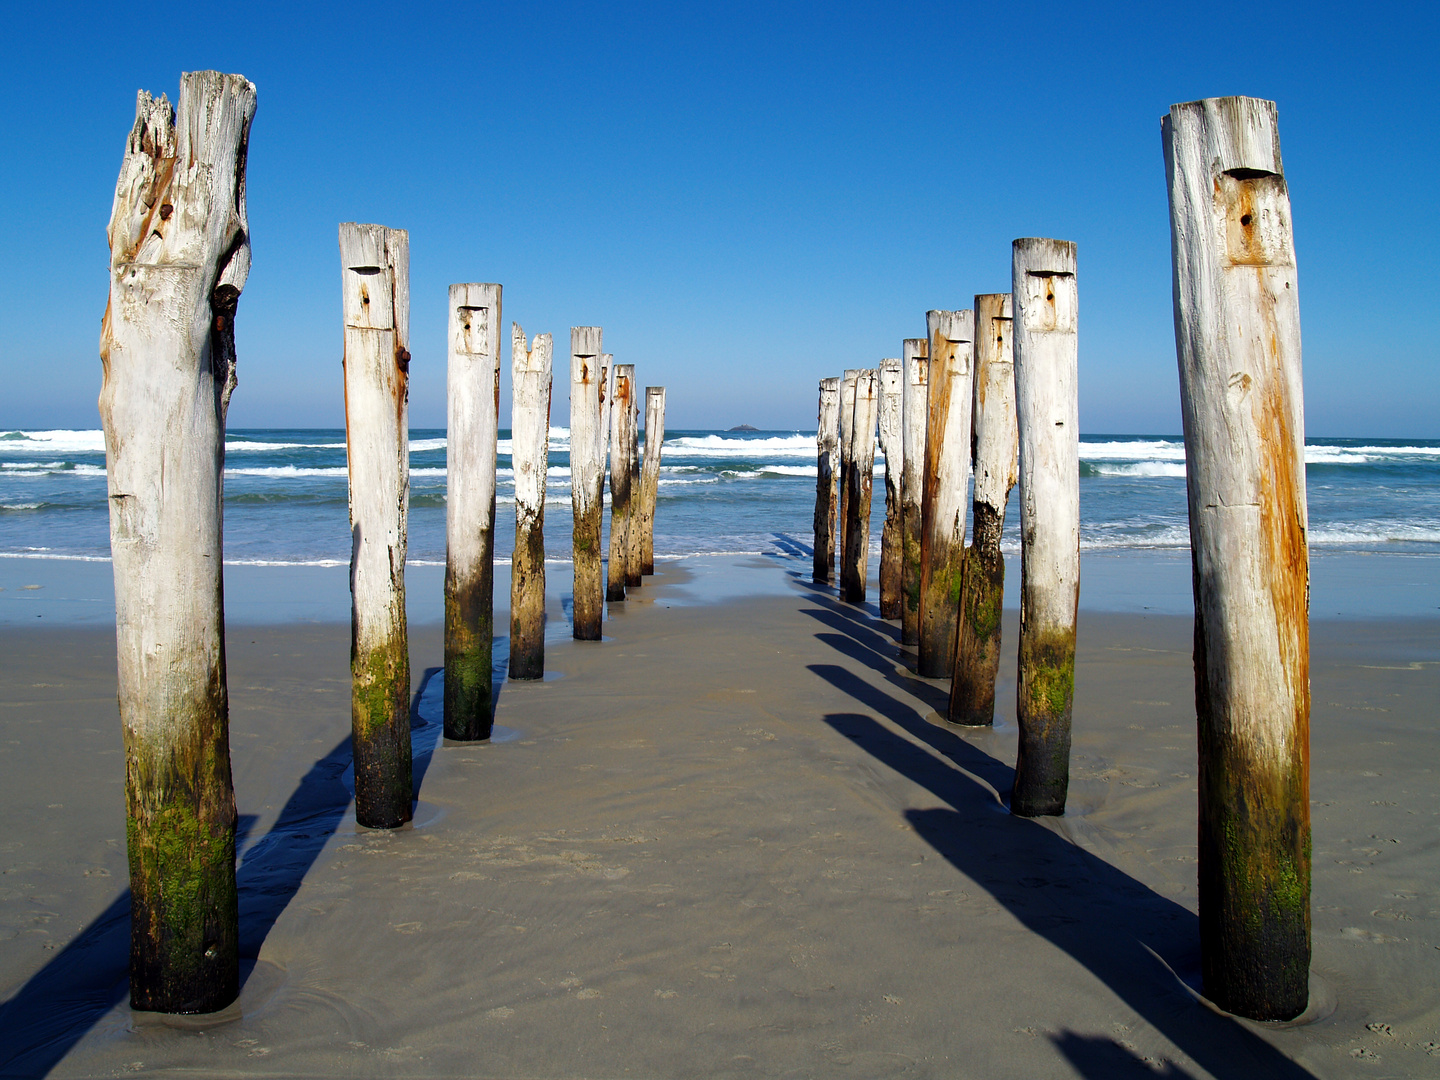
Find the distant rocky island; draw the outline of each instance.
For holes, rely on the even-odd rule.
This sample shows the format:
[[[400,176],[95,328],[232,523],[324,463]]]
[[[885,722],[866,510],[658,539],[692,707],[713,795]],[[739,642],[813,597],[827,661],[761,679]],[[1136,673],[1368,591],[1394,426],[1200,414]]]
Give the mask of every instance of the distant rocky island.
[[[753,426],[747,424],[743,424],[727,429],[727,432],[756,432],[761,430]]]

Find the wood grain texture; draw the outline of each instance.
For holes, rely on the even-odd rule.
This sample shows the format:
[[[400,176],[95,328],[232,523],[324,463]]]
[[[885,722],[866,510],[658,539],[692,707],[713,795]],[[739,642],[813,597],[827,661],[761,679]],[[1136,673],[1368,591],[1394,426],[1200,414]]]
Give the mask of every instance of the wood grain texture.
[[[573,638],[600,641],[602,634],[604,591],[602,559],[602,528],[605,461],[602,422],[605,371],[602,348],[603,330],[599,327],[572,327],[571,332],[570,405],[570,455],[573,526],[572,546],[574,566]]]
[[[857,371],[854,384],[855,404],[849,434],[849,468],[846,473],[848,491],[843,537],[844,546],[841,567],[841,598],[850,603],[864,603],[868,573],[869,535],[878,406],[878,373],[874,370]]]
[[[1012,244],[1014,371],[1018,428],[1022,583],[1017,704],[1019,747],[1011,811],[1022,816],[1063,814],[1067,796],[1073,699],[1075,634],[1079,589],[1079,518],[1076,248],[1070,241],[1026,238]]]
[[[447,381],[447,446],[445,619],[443,727],[445,738],[460,742],[489,739],[493,720],[492,681],[494,546],[496,507],[496,480],[500,371],[501,285],[468,282],[449,286]]]
[[[835,576],[836,523],[839,503],[840,379],[833,377],[820,380],[817,425],[817,485],[813,527],[814,535],[812,581],[817,584],[829,584]]]
[[[349,223],[340,226],[345,347],[344,367],[351,534],[352,644],[352,738],[355,747],[356,821],[371,828],[394,828],[410,820],[412,795],[409,708],[410,676],[404,578],[408,531],[409,464],[408,441],[408,233],[380,226]]]
[[[882,530],[879,578],[879,607],[883,619],[900,619],[902,603],[901,586],[903,555],[901,521],[900,482],[903,469],[903,437],[902,428],[903,366],[901,358],[882,359],[878,371],[879,390],[878,407],[879,448],[885,460],[885,516]]]
[[[853,462],[853,443],[852,434],[856,392],[855,385],[861,369],[848,369],[842,373],[839,399],[840,425],[840,469],[838,478],[839,496],[839,507],[837,521],[837,539],[841,554],[841,588],[843,592],[843,558],[845,523],[848,519],[848,502],[850,491],[848,476]]]
[[[1276,106],[1271,101],[1237,96],[1175,105],[1161,123],[1171,210],[1175,326],[1185,440],[1195,608],[1195,668],[1199,755],[1199,895],[1202,971],[1206,995],[1226,1010],[1261,1021],[1291,1019],[1307,1007],[1310,954],[1309,651],[1307,521],[1301,345],[1295,251],[1288,190],[1281,161]]]
[[[993,723],[995,682],[998,674],[1004,585],[1004,561],[1000,546],[1009,494],[1017,479],[1018,437],[1015,407],[1012,337],[1013,309],[1011,294],[976,295],[976,358],[972,417],[973,485],[971,542],[966,551],[956,635],[956,652],[948,716],[951,723],[982,726]]]
[[[924,339],[907,339],[903,342],[902,431],[901,516],[902,546],[901,588],[902,597],[901,622],[901,645],[916,645],[919,639],[921,537],[923,524],[924,461],[928,414],[928,341]]]
[[[631,505],[626,550],[626,589],[643,586],[642,559],[643,540],[642,535],[641,474],[639,439],[640,389],[632,372],[631,400],[630,404],[631,416],[628,432],[627,457],[630,476]]]
[[[632,506],[632,491],[630,461],[631,430],[633,426],[634,365],[612,365],[614,385],[610,408],[611,422],[610,457],[611,520],[606,600],[610,602],[623,602],[626,598],[629,557],[629,534]]]
[[[654,523],[658,498],[659,475],[663,453],[666,393],[664,387],[647,387],[645,391],[646,412],[645,439],[640,490],[641,554],[641,574],[654,575]]]
[[[140,91],[114,194],[109,228],[109,298],[99,339],[103,379],[99,405],[105,440],[111,545],[115,587],[119,709],[124,736],[131,923],[130,982],[132,1008],[172,1013],[211,1012],[230,1004],[238,994],[238,916],[234,859],[236,815],[230,763],[222,572],[223,467],[226,414],[237,376],[233,320],[251,261],[245,191],[248,140],[256,105],[256,88],[241,76],[208,71],[182,74],[177,118],[168,101]]]
[[[961,574],[963,566],[969,472],[974,359],[974,312],[966,311],[927,311],[929,334],[926,429],[921,514],[920,588],[917,672],[925,677],[949,679],[953,670],[956,619],[959,608]]]
[[[512,325],[512,452],[516,505],[516,535],[511,571],[511,621],[509,674],[512,679],[537,680],[544,676],[544,639],[546,572],[543,534],[552,384],[552,340],[549,334],[538,334],[528,346],[524,330],[516,323]]]

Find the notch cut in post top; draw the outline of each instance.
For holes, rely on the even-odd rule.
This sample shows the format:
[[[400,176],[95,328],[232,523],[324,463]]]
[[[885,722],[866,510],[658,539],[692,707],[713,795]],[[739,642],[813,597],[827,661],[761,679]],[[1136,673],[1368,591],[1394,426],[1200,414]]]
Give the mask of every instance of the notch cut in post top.
[[[841,381],[839,377],[830,377],[819,380],[819,390],[823,393],[838,393]]]
[[[452,351],[458,355],[490,357],[497,355],[497,344],[495,340],[495,314],[500,307],[501,285],[493,283],[461,283],[450,285],[449,298],[453,314]]]
[[[1013,319],[1013,293],[1006,292],[993,294],[977,294],[974,298],[974,309],[979,319],[981,312],[991,312],[990,316],[991,320],[1001,320],[1008,321]],[[999,314],[993,314],[998,307]]]
[[[1233,96],[1202,99],[1174,105],[1162,119],[1162,136],[1168,140],[1174,134],[1197,140],[1203,147],[1202,160],[1210,162],[1214,175],[1225,175],[1241,180],[1283,175],[1278,128],[1278,111],[1275,101],[1245,96]]]
[[[595,359],[602,355],[602,348],[603,328],[596,326],[579,326],[571,328],[571,349],[572,357],[579,359]]]
[[[1015,300],[1021,311],[1025,330],[1031,332],[1075,333],[1078,325],[1078,292],[1076,278],[1076,246],[1074,242],[1044,238],[1024,238],[1013,241],[1013,279],[1020,294]]]
[[[397,332],[397,348],[405,348],[408,328],[408,231],[379,225],[348,222],[339,225],[339,242],[342,264],[342,300],[345,325],[354,329],[393,330]]]
[[[974,337],[974,310],[965,310],[931,310],[926,312],[926,319],[931,341],[936,341],[937,332],[942,340],[952,344],[973,343]]]

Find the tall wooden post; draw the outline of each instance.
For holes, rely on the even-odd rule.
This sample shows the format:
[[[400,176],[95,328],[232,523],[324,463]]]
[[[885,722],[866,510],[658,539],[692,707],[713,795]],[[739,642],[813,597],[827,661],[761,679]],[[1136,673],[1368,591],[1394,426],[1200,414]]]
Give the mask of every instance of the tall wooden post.
[[[544,667],[545,555],[543,529],[547,477],[552,378],[552,340],[550,334],[538,334],[528,349],[526,334],[518,324],[512,324],[512,457],[516,497],[516,538],[512,560],[510,657],[509,674],[513,680],[543,679]]]
[[[841,552],[841,583],[840,590],[843,595],[845,573],[843,562],[845,523],[848,519],[849,471],[853,461],[853,440],[852,436],[856,395],[856,381],[861,373],[860,369],[848,369],[843,372],[840,388],[840,453],[838,539]]]
[[[604,597],[602,566],[602,531],[604,464],[601,424],[603,376],[601,365],[602,327],[573,327],[571,331],[570,454],[573,524],[574,597],[572,623],[575,640],[601,640]]]
[[[404,583],[408,520],[408,233],[380,226],[345,223],[339,229],[345,330],[344,374],[351,533],[352,645],[352,734],[357,822],[371,828],[394,828],[411,819],[412,790],[409,709],[410,676]]]
[[[836,542],[835,533],[839,498],[840,378],[820,379],[817,425],[817,481],[815,510],[812,581],[817,584],[828,584],[834,579]]]
[[[226,412],[237,374],[233,319],[250,263],[245,183],[248,137],[256,105],[255,87],[242,76],[207,71],[182,74],[178,122],[169,102],[140,91],[117,183],[109,226],[110,287],[100,340],[103,380],[99,404],[105,435],[116,618],[119,705],[126,759],[127,840],[131,894],[130,991],[134,1009],[174,1013],[211,1012],[227,1006],[238,996],[238,918],[235,867],[236,811],[229,754],[222,569],[222,515]]]
[[[965,725],[993,724],[995,685],[999,666],[1005,566],[1000,544],[1008,499],[1017,477],[1018,436],[1016,424],[1012,340],[1013,308],[1011,294],[987,294],[975,296],[976,354],[972,424],[973,462],[972,540],[966,551],[961,603],[956,630],[956,653],[948,716],[950,722]]]
[[[866,595],[869,546],[869,525],[871,510],[878,401],[878,376],[875,370],[858,371],[855,383],[855,406],[850,433],[849,468],[846,474],[849,487],[843,536],[844,548],[841,569],[841,598],[850,603],[863,603]]]
[[[878,412],[880,449],[885,459],[885,518],[882,530],[879,582],[879,608],[883,619],[899,619],[901,614],[901,573],[903,558],[901,529],[900,482],[903,466],[903,448],[901,424],[903,384],[902,360],[898,359],[883,359],[878,370],[879,396]]]
[[[1195,666],[1199,756],[1199,894],[1202,970],[1206,995],[1226,1010],[1258,1020],[1288,1020],[1304,1010],[1309,996],[1311,846],[1309,787],[1308,565],[1301,348],[1295,250],[1274,102],[1233,96],[1175,105],[1162,123],[1172,223],[1175,323],[1185,439],[1195,607]]]
[[[641,573],[654,575],[654,520],[658,498],[658,485],[664,437],[665,387],[646,387],[646,435],[640,494],[641,534]]]
[[[603,505],[603,498],[606,466],[610,450],[613,422],[613,404],[615,396],[616,372],[612,354],[602,353],[600,357],[602,386],[601,393],[600,427],[601,431],[600,444],[601,477],[600,482],[600,497]]]
[[[639,442],[639,423],[640,395],[632,372],[631,381],[631,419],[629,427],[628,457],[630,474],[631,508],[627,540],[626,584],[629,589],[643,586],[642,564],[642,505]]]
[[[916,645],[919,639],[920,571],[924,476],[924,460],[928,411],[928,341],[924,339],[906,339],[903,343],[901,517],[902,548],[901,587],[901,645]]]
[[[444,737],[461,742],[488,739],[492,729],[493,574],[500,363],[501,286],[497,284],[451,284],[449,319],[447,463],[444,682]]]
[[[917,673],[928,678],[949,678],[953,672],[955,627],[959,608],[961,575],[963,570],[973,391],[974,311],[927,311],[929,338],[926,430],[922,508],[920,610]]]
[[[1064,812],[1068,786],[1076,626],[1079,589],[1079,531],[1076,248],[1074,242],[1030,238],[1013,241],[1013,359],[1017,410],[1022,574],[1017,695],[1018,755],[1011,804],[1012,813],[1024,816],[1058,815]]]
[[[625,601],[629,555],[629,528],[631,512],[631,475],[629,465],[629,432],[634,416],[631,404],[633,393],[633,365],[612,365],[614,387],[610,406],[611,420],[610,457],[611,525],[606,600],[612,602]]]

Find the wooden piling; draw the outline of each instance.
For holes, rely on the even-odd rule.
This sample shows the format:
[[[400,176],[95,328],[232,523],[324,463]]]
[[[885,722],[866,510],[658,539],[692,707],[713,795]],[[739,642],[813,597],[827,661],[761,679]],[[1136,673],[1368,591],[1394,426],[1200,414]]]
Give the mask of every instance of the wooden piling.
[[[953,667],[965,539],[973,389],[974,315],[972,310],[926,312],[929,331],[926,435],[924,453],[920,574],[920,610],[917,673],[928,678],[950,678]]]
[[[236,811],[229,754],[222,570],[222,515],[226,412],[237,374],[233,319],[250,261],[245,185],[248,138],[256,104],[255,87],[241,76],[209,71],[182,74],[177,118],[167,99],[140,92],[116,187],[109,226],[110,286],[100,340],[103,381],[99,404],[105,436],[116,619],[119,709],[124,737],[131,929],[130,988],[133,1009],[169,1013],[208,1013],[229,1005],[238,995],[238,918],[235,867]]]
[[[1199,757],[1199,904],[1202,977],[1206,996],[1224,1009],[1256,1020],[1289,1020],[1307,1008],[1311,945],[1310,880],[1308,569],[1301,347],[1295,253],[1288,191],[1280,155],[1276,106],[1272,101],[1234,96],[1175,105],[1162,121],[1172,225],[1174,312],[1185,439],[1195,607],[1195,666]]]
[[[1068,786],[1077,607],[1079,591],[1079,531],[1076,250],[1074,242],[1031,238],[1015,240],[1012,247],[1013,318],[1013,359],[1017,413],[1022,576],[1017,691],[1018,756],[1011,802],[1012,813],[1024,816],[1057,815],[1064,813]]]
[[[492,728],[493,575],[500,362],[501,286],[497,284],[453,284],[449,290],[447,393],[447,452],[445,618],[443,730],[447,740],[470,741],[489,739]]]
[[[843,371],[840,388],[840,438],[839,511],[836,529],[842,564],[840,572],[841,582],[840,590],[842,594],[845,575],[843,560],[849,493],[848,475],[852,462],[853,441],[852,436],[856,390],[856,381],[861,372],[858,368]]]
[[[658,498],[658,485],[664,439],[665,387],[647,387],[645,392],[646,408],[645,445],[640,492],[641,548],[641,572],[645,575],[654,575],[654,520]]]
[[[841,598],[850,603],[860,604],[865,601],[868,567],[869,537],[878,400],[878,376],[876,370],[863,370],[856,373],[855,388],[855,407],[850,431],[849,468],[846,474],[849,487],[843,536],[844,547],[841,568]]]
[[[633,365],[612,365],[614,384],[610,405],[611,422],[610,455],[611,525],[606,599],[610,602],[625,601],[629,555],[629,529],[631,510],[631,474],[629,466],[629,431],[635,416],[630,404],[633,396]]]
[[[640,396],[632,372],[631,401],[631,418],[628,435],[628,456],[630,475],[631,509],[627,538],[626,589],[643,586],[642,561],[642,523],[641,474],[639,443],[639,424]]]
[[[901,645],[917,645],[919,638],[920,586],[920,569],[924,476],[924,459],[928,410],[928,341],[924,339],[906,339],[903,343],[901,515],[902,549],[901,585]]]
[[[995,685],[999,666],[1005,566],[1000,544],[1009,494],[1017,479],[1018,439],[1015,408],[1012,339],[1013,308],[1011,294],[987,294],[975,296],[976,355],[972,417],[973,469],[972,530],[962,577],[962,596],[956,631],[956,653],[948,715],[950,722],[963,725],[989,725],[993,723]]]
[[[528,349],[526,334],[518,324],[512,324],[512,459],[516,498],[516,531],[511,578],[510,679],[537,680],[544,677],[545,557],[543,529],[548,467],[548,449],[552,380],[552,341],[550,333],[537,335]]]
[[[883,619],[899,619],[901,614],[901,576],[903,557],[901,528],[900,481],[903,468],[903,448],[901,422],[903,386],[903,372],[901,359],[883,359],[878,370],[879,398],[878,413],[879,445],[885,460],[885,517],[882,531],[879,579],[879,608]]]
[[[603,388],[602,353],[602,327],[575,327],[571,328],[570,455],[572,497],[574,582],[572,623],[574,639],[597,641],[601,639],[604,599],[602,560],[602,528],[604,475],[603,436],[601,426]]]
[[[820,379],[817,425],[817,479],[814,532],[812,581],[817,584],[831,584],[835,574],[836,526],[839,496],[840,434],[840,378]]]
[[[352,740],[355,764],[356,822],[371,828],[394,828],[410,820],[412,793],[409,709],[410,675],[404,582],[408,521],[408,233],[380,226],[349,223],[340,226],[345,337],[344,373],[352,558]]]

